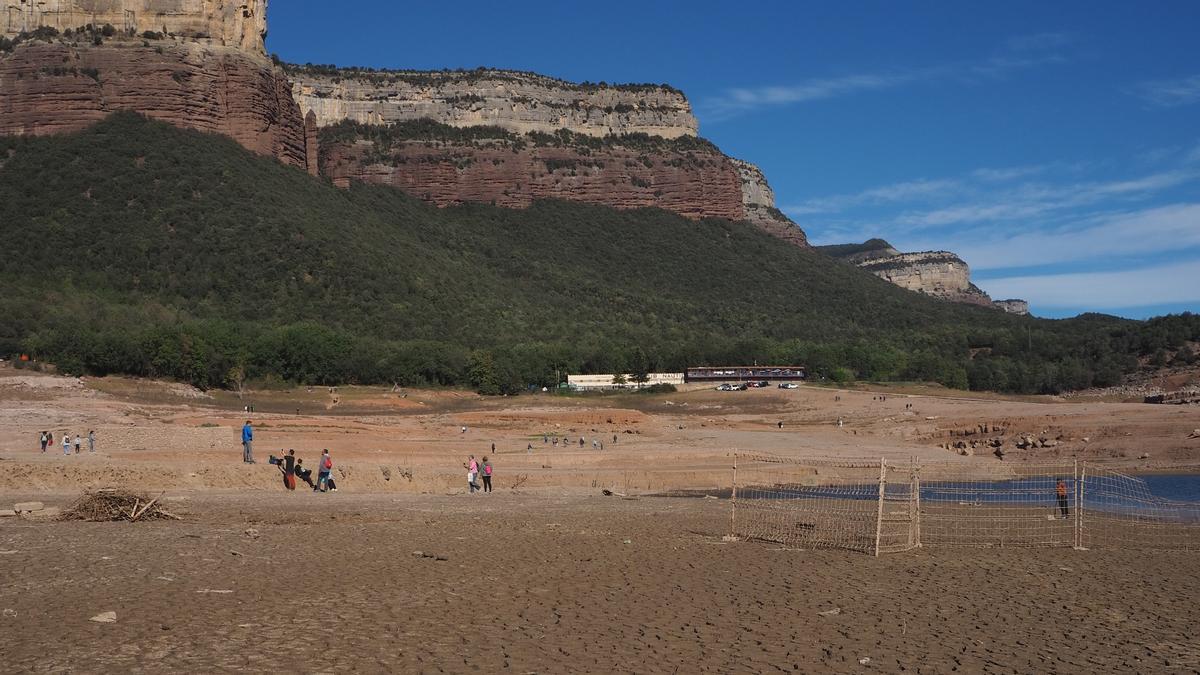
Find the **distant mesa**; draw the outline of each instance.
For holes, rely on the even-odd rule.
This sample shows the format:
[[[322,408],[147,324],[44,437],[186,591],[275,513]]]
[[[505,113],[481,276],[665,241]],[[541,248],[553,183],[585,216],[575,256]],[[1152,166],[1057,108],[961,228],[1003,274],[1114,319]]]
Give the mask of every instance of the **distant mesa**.
[[[815,247],[819,252],[855,265],[883,279],[903,288],[951,301],[993,307],[1013,314],[1029,315],[1029,306],[1026,301],[1015,299],[994,301],[971,281],[969,266],[953,252],[941,251],[902,253],[885,240],[876,238],[859,244],[828,245]]]
[[[522,209],[539,199],[582,201],[624,209],[658,207],[689,217],[745,220],[790,243],[807,247],[806,234],[775,207],[774,194],[761,171],[751,164],[727,157],[713,144],[697,136],[698,124],[687,98],[679,90],[660,84],[573,83],[533,73],[492,69],[448,71],[374,70],[305,64],[287,66],[297,102],[321,129],[321,172],[345,187],[353,179],[392,186],[442,206],[475,201]]]

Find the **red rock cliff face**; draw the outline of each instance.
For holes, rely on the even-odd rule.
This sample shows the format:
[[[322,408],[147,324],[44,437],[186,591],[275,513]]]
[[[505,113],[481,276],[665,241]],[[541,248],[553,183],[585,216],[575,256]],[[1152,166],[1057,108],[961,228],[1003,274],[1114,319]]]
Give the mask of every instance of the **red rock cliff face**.
[[[286,76],[268,60],[233,47],[164,41],[145,46],[141,40],[108,42],[101,46],[69,43],[65,41],[24,43],[9,54],[0,55],[0,135],[46,135],[80,130],[116,111],[130,110],[183,127],[228,135],[253,152],[276,157],[284,163],[304,168],[308,166],[304,122]]]
[[[443,206],[467,202],[480,202],[521,209],[540,199],[561,199],[606,205],[623,209],[658,207],[692,218],[716,217],[737,220],[746,219],[738,172],[729,159],[718,153],[642,152],[617,146],[587,153],[568,147],[514,147],[498,144],[482,147],[468,144],[450,145],[438,142],[410,141],[393,147],[382,157],[368,142],[323,144],[321,172],[344,187],[353,179],[396,187],[414,196]]]

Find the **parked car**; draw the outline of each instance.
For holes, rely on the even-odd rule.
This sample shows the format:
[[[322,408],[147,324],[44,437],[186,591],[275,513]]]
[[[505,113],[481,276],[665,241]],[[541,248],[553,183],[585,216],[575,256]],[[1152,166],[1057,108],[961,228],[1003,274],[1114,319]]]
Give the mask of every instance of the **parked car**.
[[[779,384],[779,389],[798,389],[799,385],[795,383],[791,382],[786,382]]]
[[[715,388],[718,391],[734,391],[734,385],[728,384],[722,384]]]

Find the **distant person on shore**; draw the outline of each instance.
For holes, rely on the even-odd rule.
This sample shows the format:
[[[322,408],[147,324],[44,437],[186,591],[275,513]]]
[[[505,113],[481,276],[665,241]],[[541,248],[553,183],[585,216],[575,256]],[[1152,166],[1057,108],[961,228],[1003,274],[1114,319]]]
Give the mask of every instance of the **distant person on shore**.
[[[469,494],[474,494],[479,488],[476,482],[476,478],[479,469],[478,464],[474,456],[470,455],[467,463],[464,463],[464,467],[467,471]]]
[[[492,493],[492,466],[488,458],[484,456],[482,469],[483,489],[484,493]]]
[[[290,449],[287,454],[282,457],[280,468],[283,475],[285,487],[290,491],[294,491],[296,486],[295,473],[296,466],[295,459],[295,449]]]
[[[252,421],[248,419],[243,427],[241,436],[243,448],[243,462],[249,464],[255,464],[253,456],[252,446],[253,442],[253,434]]]
[[[296,477],[304,482],[315,491],[318,489],[312,478],[312,471],[303,467],[303,459],[296,459],[295,472]]]
[[[337,491],[336,484],[332,476],[333,463],[328,449],[325,449],[319,461],[318,472],[317,489],[322,492],[331,491]]]
[[[74,451],[76,455],[79,455],[81,452],[82,439],[80,435],[76,434],[74,440]]]
[[[88,440],[89,454],[94,453],[95,451],[95,430],[89,430],[88,435]]]
[[[48,436],[48,432],[42,431],[40,435],[40,447],[43,454],[47,451],[47,448],[49,440]]]
[[[1061,513],[1062,519],[1066,519],[1070,516],[1068,497],[1068,489],[1064,480],[1060,478],[1057,481],[1055,490],[1056,494],[1058,507]]]
[[[64,455],[69,456],[71,455],[70,446],[70,433],[64,433],[62,440],[62,444]]]

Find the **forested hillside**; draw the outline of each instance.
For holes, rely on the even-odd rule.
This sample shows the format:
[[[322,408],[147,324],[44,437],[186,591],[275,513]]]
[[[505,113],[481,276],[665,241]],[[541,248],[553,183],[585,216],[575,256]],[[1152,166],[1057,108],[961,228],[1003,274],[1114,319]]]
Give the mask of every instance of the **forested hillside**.
[[[80,134],[45,138],[0,138],[0,284],[0,354],[30,353],[69,372],[122,373],[177,378],[205,387],[225,386],[242,374],[312,383],[377,382],[468,384],[493,393],[552,383],[557,371],[679,370],[689,365],[765,362],[807,363],[818,377],[935,380],[953,386],[1029,392],[1110,384],[1137,367],[1136,357],[1200,339],[1200,319],[1190,314],[1141,323],[1100,316],[1050,322],[924,298],[813,251],[788,245],[746,224],[715,220],[696,222],[658,210],[622,211],[573,203],[541,202],[524,211],[477,205],[438,209],[387,188],[356,185],[346,191],[243,149],[232,141],[120,114]]]

